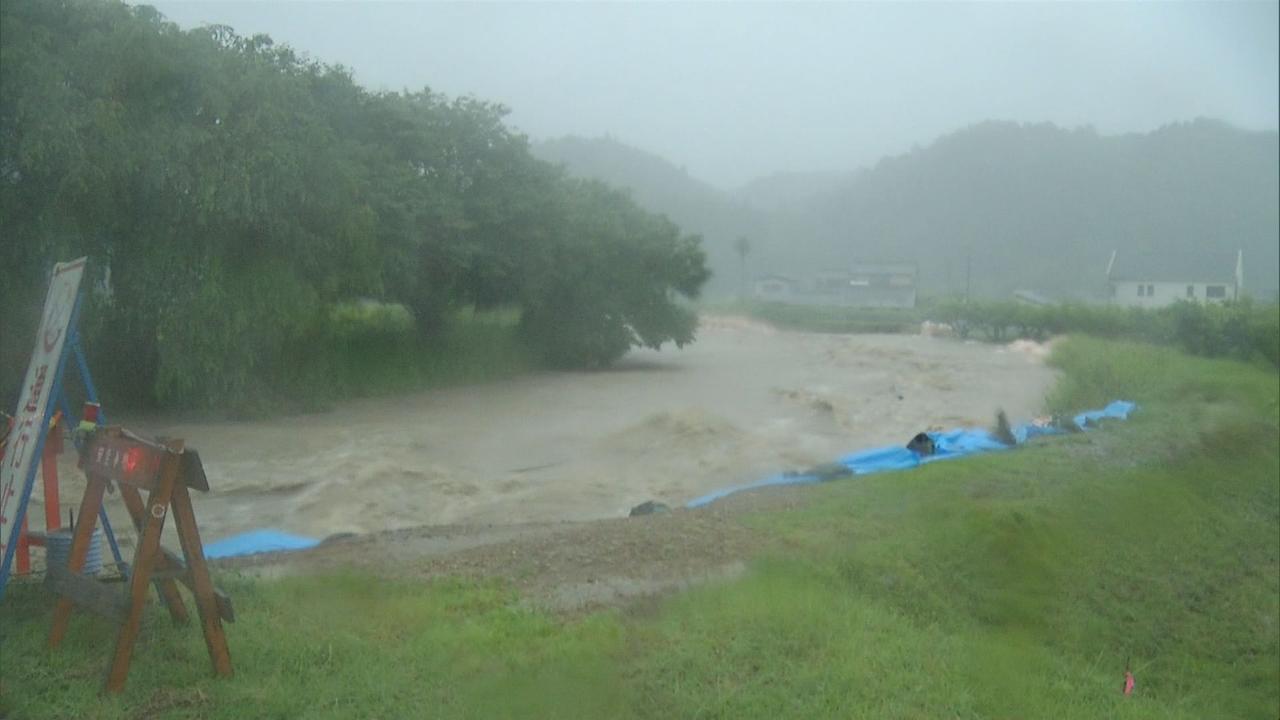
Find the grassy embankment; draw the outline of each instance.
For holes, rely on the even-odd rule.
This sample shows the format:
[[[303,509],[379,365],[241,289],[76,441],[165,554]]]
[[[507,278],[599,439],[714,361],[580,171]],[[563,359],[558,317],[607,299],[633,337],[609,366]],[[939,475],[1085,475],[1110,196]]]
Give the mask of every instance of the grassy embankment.
[[[569,621],[516,607],[512,594],[498,585],[385,583],[349,576],[254,581],[220,577],[237,599],[239,621],[228,630],[238,675],[231,681],[212,680],[197,629],[176,630],[152,607],[124,697],[96,697],[112,634],[99,619],[79,615],[62,650],[44,650],[51,600],[38,586],[12,587],[0,614],[0,704],[14,717],[454,717],[987,718],[1275,718],[1280,711],[1280,457],[1277,421],[1280,381],[1273,367],[1199,358],[1145,345],[1074,338],[1055,352],[1065,376],[1047,402],[1052,409],[1079,409],[1125,396],[1143,404],[1139,415],[1101,431],[1046,441],[1023,450],[819,486],[804,509],[748,518],[778,540],[743,578],[678,595],[643,613],[608,612]],[[1136,672],[1137,692],[1127,699],[1119,692],[1126,663]]]

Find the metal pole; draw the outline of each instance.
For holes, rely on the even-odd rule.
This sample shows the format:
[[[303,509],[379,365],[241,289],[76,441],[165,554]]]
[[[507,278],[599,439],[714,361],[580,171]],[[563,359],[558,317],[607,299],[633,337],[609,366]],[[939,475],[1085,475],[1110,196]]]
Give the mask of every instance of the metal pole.
[[[77,362],[81,380],[85,387],[88,401],[98,404],[99,402],[86,359],[81,346],[79,332],[76,326],[68,339]],[[100,508],[99,517],[110,548],[118,569],[127,577],[128,573],[128,566],[124,561],[114,532],[106,512],[105,504]],[[64,388],[61,399],[63,406],[63,414],[70,421],[69,403]],[[105,413],[99,403],[98,419],[98,424],[103,426],[107,423]],[[73,433],[73,439],[79,451],[81,439]]]

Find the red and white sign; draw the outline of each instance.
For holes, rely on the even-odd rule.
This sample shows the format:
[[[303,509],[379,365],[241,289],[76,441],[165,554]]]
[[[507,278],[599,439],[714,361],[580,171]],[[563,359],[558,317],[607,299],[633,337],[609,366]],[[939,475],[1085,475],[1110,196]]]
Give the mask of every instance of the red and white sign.
[[[47,429],[57,376],[61,369],[64,349],[87,258],[80,259],[55,266],[44,306],[44,311],[35,346],[22,389],[19,404],[14,415],[14,425],[0,463],[0,540],[7,537],[8,545],[16,542],[21,524],[21,494],[29,494],[43,434]],[[7,568],[7,563],[0,567],[0,588]],[[5,560],[9,555],[9,547],[5,547]]]

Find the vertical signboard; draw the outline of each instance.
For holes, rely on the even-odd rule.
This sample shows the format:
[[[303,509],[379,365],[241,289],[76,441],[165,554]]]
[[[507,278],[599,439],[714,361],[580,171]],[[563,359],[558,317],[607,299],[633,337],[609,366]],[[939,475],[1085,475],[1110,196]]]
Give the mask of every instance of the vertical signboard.
[[[14,417],[14,425],[0,465],[0,539],[3,543],[3,559],[0,563],[0,597],[3,593],[33,486],[35,474],[56,400],[53,396],[59,392],[68,348],[68,334],[73,331],[86,257],[71,262],[57,264],[53,271],[33,352]]]

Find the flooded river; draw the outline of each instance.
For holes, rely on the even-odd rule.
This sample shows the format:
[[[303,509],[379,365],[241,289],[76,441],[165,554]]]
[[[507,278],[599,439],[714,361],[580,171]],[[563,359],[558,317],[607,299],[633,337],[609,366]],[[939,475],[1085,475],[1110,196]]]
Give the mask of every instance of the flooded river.
[[[183,423],[141,422],[139,429],[181,438],[201,452],[213,491],[194,500],[205,541],[255,528],[272,527],[320,538],[336,532],[366,532],[422,525],[582,520],[623,515],[635,504],[652,498],[675,506],[714,489],[824,462],[858,449],[905,442],[915,433],[931,427],[988,426],[1000,406],[1015,420],[1037,413],[1054,376],[1033,351],[919,336],[833,335],[781,332],[736,318],[707,318],[695,344],[683,350],[635,351],[610,371],[533,374],[506,381],[345,403],[328,413],[249,422]],[[81,494],[72,456],[62,464],[64,506],[75,502]],[[107,496],[116,527],[127,527],[118,497]],[[41,518],[38,482],[31,517]]]

